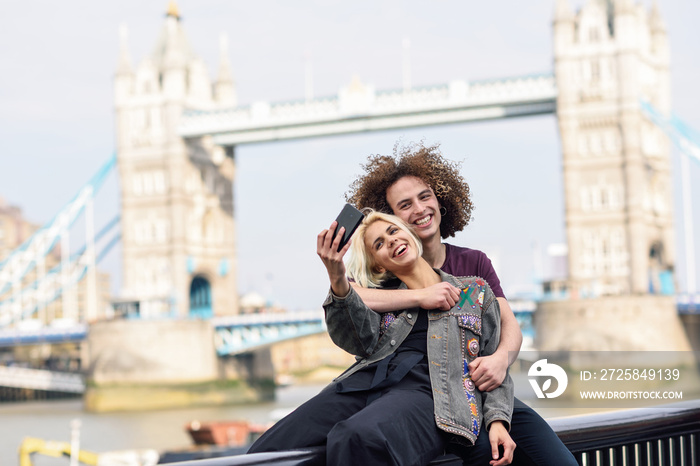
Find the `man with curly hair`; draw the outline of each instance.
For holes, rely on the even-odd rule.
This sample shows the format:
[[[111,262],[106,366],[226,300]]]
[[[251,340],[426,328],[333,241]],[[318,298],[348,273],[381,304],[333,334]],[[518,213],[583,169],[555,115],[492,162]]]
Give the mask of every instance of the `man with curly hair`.
[[[457,276],[480,276],[489,284],[497,298],[501,313],[501,339],[497,350],[491,355],[477,358],[469,364],[471,377],[480,391],[490,391],[501,385],[506,376],[508,367],[516,360],[522,341],[520,329],[489,258],[482,251],[451,245],[442,241],[460,231],[469,223],[473,206],[468,185],[459,171],[459,164],[444,159],[436,145],[413,144],[405,147],[395,146],[393,156],[372,155],[363,167],[365,173],[352,183],[346,199],[360,209],[366,208],[397,215],[412,227],[422,241],[424,257],[431,266]],[[560,465],[577,464],[573,456],[543,419],[533,410],[516,398],[510,434],[517,445],[515,464]],[[460,290],[444,282],[422,290],[395,290],[362,288],[355,284],[354,288],[366,304],[377,312],[389,312],[412,307],[449,310],[459,299]]]

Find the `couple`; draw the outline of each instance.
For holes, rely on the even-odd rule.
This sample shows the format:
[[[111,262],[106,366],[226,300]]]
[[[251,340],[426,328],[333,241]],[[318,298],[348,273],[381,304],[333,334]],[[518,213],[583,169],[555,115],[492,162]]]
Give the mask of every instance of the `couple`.
[[[358,356],[358,362],[317,395],[274,426],[251,447],[249,453],[325,445],[328,465],[377,464],[424,465],[445,451],[457,454],[468,464],[557,464],[578,464],[541,416],[513,397],[513,385],[506,371],[517,355],[521,341],[519,328],[488,258],[479,251],[453,246],[441,241],[466,227],[471,215],[470,189],[459,173],[458,166],[442,158],[437,148],[418,145],[405,148],[393,157],[373,155],[365,166],[366,174],[352,184],[349,200],[359,208],[372,208],[350,243],[337,252],[339,237],[331,241],[336,225],[318,235],[317,251],[327,269],[332,287],[324,305],[330,338],[342,348]],[[352,253],[346,269],[342,258],[351,247]]]

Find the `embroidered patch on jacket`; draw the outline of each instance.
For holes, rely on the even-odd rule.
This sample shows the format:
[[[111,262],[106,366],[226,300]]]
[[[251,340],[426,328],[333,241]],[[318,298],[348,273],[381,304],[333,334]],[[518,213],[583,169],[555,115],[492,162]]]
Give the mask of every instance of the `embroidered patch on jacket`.
[[[460,326],[468,328],[478,335],[481,335],[481,317],[476,315],[466,315],[456,316],[459,320]]]
[[[478,411],[477,400],[475,394],[475,385],[470,376],[467,359],[463,359],[463,383],[467,400],[469,404],[470,413],[472,418],[471,432],[476,436],[478,436],[480,428],[478,420]]]
[[[460,301],[459,301],[457,306],[460,311],[465,305],[468,299],[468,288],[466,288],[461,290],[460,295]]]
[[[478,415],[478,413],[477,408],[475,403],[470,403],[470,405],[471,413],[473,417],[477,417]]]
[[[478,436],[480,429],[480,427],[477,419],[472,419],[472,432],[477,436]]]
[[[467,350],[469,355],[473,358],[474,358],[478,355],[479,351],[479,341],[475,338],[473,338],[468,341],[467,346]]]
[[[484,297],[486,289],[486,283],[483,279],[479,278],[475,279],[475,281],[477,285],[479,290],[478,298],[477,296],[477,302],[479,306],[482,306],[484,302]]]
[[[380,336],[384,334],[386,331],[396,319],[396,314],[395,314],[391,312],[387,312],[382,315],[382,317],[380,325]]]
[[[467,287],[463,288],[460,293],[460,300],[457,306],[459,310],[468,305],[475,310],[477,306],[481,307],[484,302],[484,297],[486,289],[486,283],[481,279],[477,278]]]

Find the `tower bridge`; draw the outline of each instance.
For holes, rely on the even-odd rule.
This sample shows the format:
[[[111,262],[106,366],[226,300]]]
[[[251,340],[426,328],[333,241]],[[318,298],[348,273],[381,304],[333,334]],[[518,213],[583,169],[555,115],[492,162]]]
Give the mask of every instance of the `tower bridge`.
[[[333,97],[277,103],[257,102],[249,106],[208,110],[185,109],[179,126],[179,134],[185,138],[211,136],[215,145],[230,146],[247,143],[262,142],[423,126],[482,121],[486,120],[554,113],[556,109],[556,92],[554,75],[535,75],[473,82],[453,81],[447,84],[408,89],[375,91],[372,86],[364,85],[357,78]]]
[[[274,103],[256,102],[247,106],[238,105],[226,40],[221,41],[218,74],[212,82],[201,60],[192,51],[176,10],[170,10],[153,53],[134,67],[128,50],[127,35],[123,31],[114,85],[117,137],[116,167],[119,172],[121,200],[120,231],[114,238],[121,239],[123,255],[123,300],[137,302],[142,317],[218,318],[239,315],[233,194],[236,168],[236,145],[411,127],[460,123],[555,113],[561,139],[569,274],[562,288],[579,308],[589,298],[615,297],[644,310],[653,302],[655,317],[670,322],[666,342],[684,341],[673,301],[675,250],[672,211],[671,140],[691,157],[700,160],[697,138],[664,119],[671,111],[668,37],[659,11],[624,0],[611,1],[611,8],[591,0],[575,13],[568,0],[557,0],[554,18],[554,73],[469,82],[464,80],[417,88],[379,90],[355,80],[332,97]],[[0,264],[0,326],[9,327],[40,314],[44,302],[62,297],[65,312],[77,306],[67,297],[84,275],[94,282],[95,261],[99,257],[92,219],[94,179],[54,220]],[[323,331],[322,323],[317,320],[264,322],[262,317],[257,323],[215,324],[220,355],[252,350],[252,345],[289,336]],[[76,214],[84,210],[88,219],[87,244],[81,254],[69,258],[66,250],[59,267],[46,271],[44,261],[53,244],[66,240]],[[560,309],[544,304],[541,321],[562,326],[563,340],[540,342],[545,346],[566,345],[568,335],[586,326],[576,319],[562,319]],[[93,306],[74,314],[76,321],[88,322],[98,317]],[[622,342],[636,348],[637,341]]]

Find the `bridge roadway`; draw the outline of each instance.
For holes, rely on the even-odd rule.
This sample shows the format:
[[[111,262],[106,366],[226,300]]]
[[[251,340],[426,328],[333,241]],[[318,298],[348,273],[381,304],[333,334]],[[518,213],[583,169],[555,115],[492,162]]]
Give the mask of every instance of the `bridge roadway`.
[[[326,330],[323,311],[314,311],[287,313],[255,314],[211,318],[211,323],[214,328],[215,349],[219,356],[234,355],[249,352],[257,348],[271,345],[282,341],[325,332]],[[86,390],[82,375],[52,371],[0,366],[0,387],[30,389],[51,392],[82,393]],[[24,345],[43,344],[77,343],[87,339],[89,328],[87,324],[79,324],[62,328],[6,329],[0,330],[0,347],[11,347]]]
[[[256,102],[250,105],[226,109],[187,109],[180,120],[179,134],[186,139],[211,135],[214,143],[222,146],[360,132],[485,120],[522,116],[555,113],[557,92],[554,77],[551,73],[518,77],[478,81],[453,81],[447,84],[406,89],[375,91],[373,87],[356,81],[341,90],[337,96],[276,103]]]
[[[212,323],[215,329],[215,345],[218,355],[233,355],[248,352],[256,348],[266,346],[286,340],[326,332],[325,320],[323,311],[312,311],[285,313],[254,314],[220,317],[213,318]]]
[[[215,346],[219,356],[240,354],[283,341],[326,331],[323,310],[301,312],[258,314],[248,314],[232,316],[216,317],[210,320],[215,329]],[[83,323],[59,328],[44,327],[24,330],[20,328],[0,329],[0,348],[36,344],[56,344],[82,341],[87,337],[88,325]],[[678,315],[700,314],[700,294],[689,295],[684,294],[676,296]],[[516,314],[529,314],[535,311],[536,301],[514,301],[510,304]]]
[[[301,337],[326,331],[323,310],[300,312],[238,315],[234,316],[216,317],[210,320],[215,330],[215,344],[218,355],[233,355],[248,352],[257,348],[267,346],[282,341]],[[8,347],[38,344],[55,344],[85,341],[89,329],[87,324],[76,324],[69,327],[59,328],[44,327],[31,329],[14,328],[0,330],[0,347]]]

